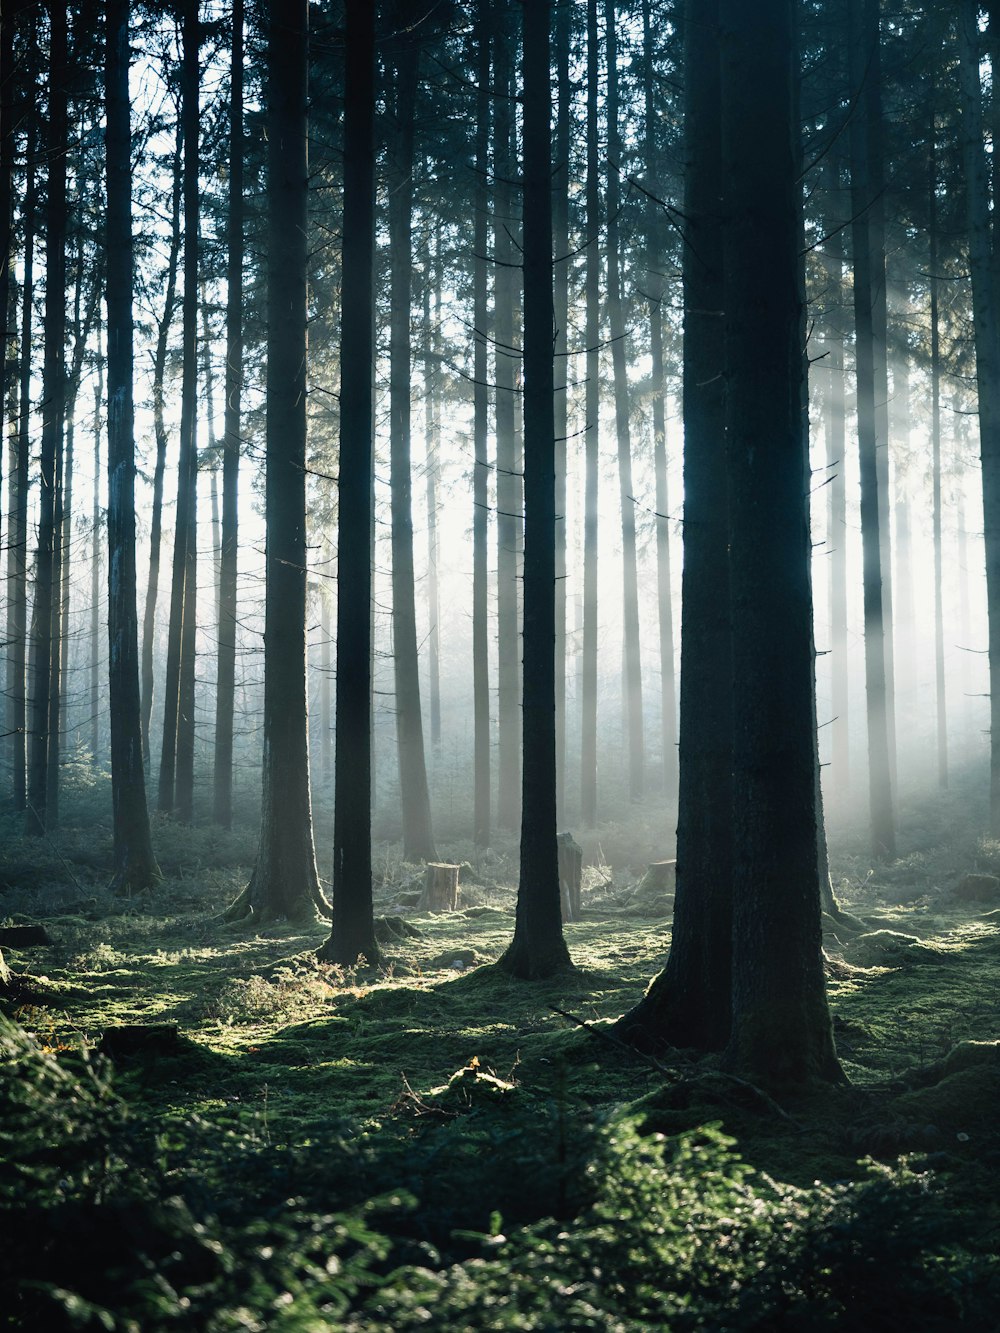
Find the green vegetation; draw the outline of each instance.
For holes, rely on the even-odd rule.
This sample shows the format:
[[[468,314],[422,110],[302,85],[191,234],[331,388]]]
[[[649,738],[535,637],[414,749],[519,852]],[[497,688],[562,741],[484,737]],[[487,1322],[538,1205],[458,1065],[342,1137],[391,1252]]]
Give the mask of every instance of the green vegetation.
[[[65,833],[40,843],[5,837],[3,925],[44,922],[53,944],[6,954],[17,981],[0,1033],[2,1305],[8,1327],[153,1332],[164,1330],[597,1329],[994,1329],[1000,1293],[1000,1209],[993,1187],[1000,1164],[1000,923],[990,903],[962,901],[952,890],[965,873],[994,873],[1000,848],[955,833],[875,875],[846,859],[838,892],[868,929],[826,941],[838,1048],[852,1085],[783,1100],[681,1052],[658,1067],[616,1046],[608,1022],[635,1000],[665,954],[670,921],[646,915],[632,892],[644,866],[586,871],[583,920],[565,928],[577,972],[544,986],[518,983],[491,967],[512,934],[515,875],[503,853],[464,870],[462,911],[422,917],[406,904],[417,872],[383,848],[376,897],[387,964],[382,970],[322,966],[313,957],[327,930],[224,925],[220,915],[243,881],[246,838],[162,825],[156,831],[168,877],[156,893],[125,903],[105,891],[110,843],[88,820],[88,796],[68,805]],[[124,1024],[165,1025],[168,1038],[130,1052],[103,1035]]]

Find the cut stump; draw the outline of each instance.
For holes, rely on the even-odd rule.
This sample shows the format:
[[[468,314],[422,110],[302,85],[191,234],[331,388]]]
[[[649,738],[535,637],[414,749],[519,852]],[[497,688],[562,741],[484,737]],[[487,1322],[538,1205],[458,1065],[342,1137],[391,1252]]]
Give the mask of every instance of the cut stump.
[[[0,944],[20,949],[36,946],[50,945],[54,943],[43,925],[17,925],[6,927],[0,927]]]
[[[637,886],[637,893],[646,896],[673,893],[675,884],[676,860],[664,860],[648,864],[646,872]]]
[[[440,863],[428,863],[425,869],[423,890],[419,904],[419,910],[433,912],[455,911],[458,905],[459,865]]]
[[[558,865],[562,921],[567,922],[579,921],[581,914],[582,849],[575,841],[571,833],[558,834]]]

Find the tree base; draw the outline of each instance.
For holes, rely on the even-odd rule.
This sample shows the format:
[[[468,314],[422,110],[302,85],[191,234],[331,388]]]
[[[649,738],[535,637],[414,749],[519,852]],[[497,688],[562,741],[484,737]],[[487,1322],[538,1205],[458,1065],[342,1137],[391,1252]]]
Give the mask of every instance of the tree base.
[[[573,972],[575,968],[564,941],[560,937],[559,941],[545,947],[529,944],[515,934],[515,938],[496,964],[498,969],[519,980],[534,981],[543,981]]]

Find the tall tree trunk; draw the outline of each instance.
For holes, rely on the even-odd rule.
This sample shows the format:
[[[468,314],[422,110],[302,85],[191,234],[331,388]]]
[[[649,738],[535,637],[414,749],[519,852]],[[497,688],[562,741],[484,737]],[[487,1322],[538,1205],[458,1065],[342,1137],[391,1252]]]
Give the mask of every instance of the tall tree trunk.
[[[938,781],[942,789],[949,786],[948,756],[948,732],[944,641],[942,515],[941,423],[941,359],[939,305],[939,250],[937,212],[937,188],[936,114],[933,93],[931,99],[928,180],[929,291],[930,301],[931,363],[932,518],[933,530],[935,680]]]
[[[56,3],[50,10],[50,42],[49,97],[46,151],[48,170],[46,214],[46,279],[43,384],[43,415],[39,474],[40,492],[34,603],[32,617],[30,674],[32,679],[31,732],[27,789],[27,832],[44,834],[48,822],[46,813],[50,678],[53,647],[54,565],[56,545],[56,494],[64,424],[65,388],[67,178],[68,106],[67,12]]]
[[[166,672],[163,741],[159,775],[158,808],[165,813],[174,813],[183,821],[189,821],[193,813],[193,792],[196,580],[197,570],[197,409],[198,371],[197,360],[199,173],[199,60],[200,30],[197,0],[184,0],[182,49],[181,104],[184,144],[183,192],[184,288],[182,307],[182,392],[178,483]]]
[[[556,817],[555,668],[555,439],[554,416],[552,211],[550,130],[549,43],[550,6],[548,0],[538,0],[524,8],[523,98],[524,114],[523,145],[524,217],[532,222],[524,228],[524,485],[525,507],[523,674],[523,769],[520,871],[514,938],[498,964],[501,969],[524,979],[543,979],[571,966],[562,931]]]
[[[598,814],[597,684],[598,647],[598,581],[600,398],[600,292],[601,270],[598,127],[599,71],[599,46],[597,0],[587,0],[587,116],[585,326],[586,359],[583,620],[581,675],[582,716],[581,721],[581,816],[585,827],[594,828]]]
[[[879,249],[870,216],[876,185],[872,170],[870,130],[868,115],[852,116],[850,128],[852,223],[858,424],[861,483],[861,513],[870,807],[873,854],[879,858],[895,856],[895,822],[889,711],[891,705],[886,643],[883,552],[879,490],[879,379],[875,341],[879,286],[884,287],[884,253]],[[872,8],[874,0],[850,0],[851,85],[860,98],[878,72],[872,44],[879,45],[877,11]],[[882,436],[883,453],[888,441]]]
[[[517,258],[512,237],[516,227],[513,184],[517,172],[512,92],[513,66],[516,38],[512,6],[503,0],[495,6],[494,57],[494,85],[496,89],[493,128],[494,150],[494,306],[497,541],[498,725],[497,822],[502,829],[517,828],[520,817],[520,694],[519,677],[518,556],[522,523],[519,499],[515,399],[517,357],[514,312],[517,296]]]
[[[570,7],[559,3],[553,13],[554,62],[557,74],[557,114],[554,145],[555,157],[553,168],[554,331],[555,487],[556,526],[555,537],[555,671],[557,816],[563,819],[566,758],[566,723],[567,499],[568,401],[568,336],[570,263],[569,220],[570,142],[572,107],[572,89],[570,77]]]
[[[619,481],[621,504],[623,559],[623,614],[625,661],[626,704],[628,724],[628,790],[631,801],[643,800],[645,763],[634,486],[633,486],[624,316],[622,299],[620,213],[621,142],[620,137],[615,0],[605,0],[607,63],[608,184],[607,189],[608,248],[607,293],[613,368]]]
[[[11,297],[12,286],[11,273],[13,250],[13,190],[12,177],[16,140],[13,95],[15,66],[14,61],[15,9],[6,3],[0,11],[0,316],[3,320],[3,331],[0,340],[0,420],[3,424],[0,434],[0,474],[3,466],[3,438],[6,434],[9,366],[8,346],[13,336]]]
[[[21,813],[26,809],[26,756],[27,720],[26,675],[27,623],[27,526],[31,421],[31,398],[35,224],[37,208],[35,153],[36,140],[35,121],[32,116],[28,122],[26,143],[27,165],[21,216],[24,237],[22,260],[19,385],[19,412],[16,442],[16,461],[10,468],[11,516],[8,527],[8,700],[7,727],[11,734],[14,809]]]
[[[131,213],[132,185],[129,85],[129,0],[109,0],[107,8],[106,86],[108,386],[109,683],[114,844],[113,890],[126,894],[148,889],[160,878],[150,838],[141,735],[135,537],[132,287],[134,276]]]
[[[161,550],[163,485],[168,439],[164,414],[164,386],[170,329],[176,304],[176,285],[181,242],[181,224],[183,132],[184,118],[178,116],[173,161],[173,181],[171,211],[171,226],[163,312],[157,323],[157,338],[153,360],[152,400],[155,444],[149,566],[143,622],[141,658],[141,704],[143,747],[147,769],[150,763],[149,731],[154,693],[154,647]]]
[[[846,791],[850,773],[848,642],[846,463],[846,420],[844,366],[844,335],[842,319],[844,256],[839,207],[832,201],[827,212],[825,258],[829,310],[825,340],[828,377],[825,398],[825,432],[828,479],[827,498],[827,547],[829,558],[829,580],[832,734],[831,771],[835,788]],[[841,186],[840,160],[831,152],[827,157],[824,172],[826,188],[831,201],[838,200]]]
[[[662,228],[662,205],[651,197],[646,200],[646,283],[649,306],[656,511],[657,592],[661,682],[661,716],[664,792],[669,801],[677,796],[677,767],[676,690],[674,668],[674,638],[665,399],[666,395],[662,327],[662,307],[664,298]],[[653,58],[653,33],[649,0],[643,0],[644,102],[645,169],[651,196],[660,188],[660,168],[656,142],[657,114],[654,95]]]
[[[101,355],[101,331],[99,325],[98,342],[97,375],[94,392],[94,433],[91,540],[91,605],[90,628],[90,703],[91,765],[96,768],[100,761],[101,730],[100,725],[100,680],[101,676],[100,617],[101,600],[100,581],[101,555],[104,544],[104,528],[100,503],[102,414],[104,406],[104,376],[105,360]]]
[[[427,527],[428,665],[431,745],[437,754],[441,747],[440,646],[439,621],[440,617],[438,568],[439,552],[437,501],[440,430],[440,352],[437,344],[441,321],[443,275],[441,257],[440,229],[435,231],[435,251],[432,265],[428,246],[424,288],[425,368],[425,484]],[[434,318],[432,324],[430,293],[434,288]]]
[[[491,0],[478,0],[476,15],[477,71],[475,162],[473,287],[474,389],[473,568],[474,803],[474,843],[479,848],[488,848],[491,838],[491,751],[489,677],[489,645],[488,502],[489,498],[488,385],[488,279],[486,263],[489,224],[488,205],[490,74],[490,22]]]
[[[684,481],[679,766],[676,890],[673,930],[667,963],[641,1002],[619,1022],[622,1036],[643,1049],[674,1045],[712,1050],[724,1047],[730,1036],[732,901],[732,651],[729,600],[729,496],[723,390],[724,369],[721,313],[725,306],[720,205],[722,182],[718,22],[718,0],[687,0],[684,28],[685,196],[686,238],[683,262],[684,340],[683,391],[684,437]]]
[[[372,572],[370,541],[373,524],[374,344],[372,313],[375,301],[375,16],[369,0],[346,0],[344,161],[339,492],[334,846],[333,851],[333,931],[319,957],[350,966],[362,955],[374,964],[380,957],[373,924],[371,842],[371,755],[372,751],[371,638]]]
[[[411,861],[434,861],[435,855],[422,723],[416,626],[413,546],[410,384],[412,368],[410,329],[411,316],[413,163],[414,115],[418,79],[419,49],[411,32],[402,29],[396,36],[397,50],[393,52],[393,125],[389,156],[390,330],[390,443],[393,661],[404,858]]]
[[[307,388],[308,0],[270,0],[267,70],[268,204],[268,282],[265,518],[266,522],[264,740],[261,830],[257,862],[250,883],[229,912],[234,917],[252,914],[255,920],[309,919],[317,907],[324,908],[314,851],[310,794],[306,649],[307,555],[306,526]]]
[[[801,236],[801,165],[795,48],[797,7],[793,0],[762,0],[751,9],[740,0],[720,0],[722,71],[722,142],[725,288],[726,432],[731,485],[731,602],[733,618],[733,747],[734,899],[732,1031],[726,1057],[732,1065],[766,1081],[840,1080],[825,993],[818,874],[812,627],[808,444],[805,435],[805,310]]]
[[[961,132],[967,196],[967,229],[972,288],[983,500],[987,606],[990,715],[990,833],[1000,837],[1000,316],[997,309],[997,293],[1000,288],[1000,244],[990,209],[980,73],[981,47],[978,23],[979,5],[963,0],[959,12],[960,99],[962,116]],[[995,12],[990,5],[990,38],[997,38]]]
[[[223,446],[222,530],[219,578],[219,607],[213,798],[213,817],[222,827],[230,828],[232,820],[233,754],[238,564],[238,493],[241,434],[243,365],[244,161],[244,132],[243,128],[244,0],[234,0],[232,15],[233,29],[231,59],[227,282],[225,408]]]

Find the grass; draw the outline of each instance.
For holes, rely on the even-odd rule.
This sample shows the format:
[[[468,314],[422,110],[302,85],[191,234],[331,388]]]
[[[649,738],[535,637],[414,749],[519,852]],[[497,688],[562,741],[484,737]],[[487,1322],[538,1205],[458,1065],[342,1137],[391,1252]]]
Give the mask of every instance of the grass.
[[[66,833],[40,844],[8,833],[0,873],[7,923],[44,920],[54,944],[8,957],[23,986],[0,1072],[0,1088],[25,1114],[9,1116],[1,1206],[24,1239],[0,1269],[9,1326],[124,1330],[264,1328],[821,1328],[851,1315],[853,1328],[894,1327],[880,1304],[894,1281],[915,1328],[991,1327],[1000,1211],[990,1184],[999,1162],[1000,929],[986,906],[955,903],[948,888],[961,873],[1000,868],[1000,850],[964,831],[871,875],[855,851],[837,867],[846,906],[872,923],[867,941],[829,939],[830,1002],[849,1086],[773,1104],[765,1095],[680,1052],[660,1070],[609,1043],[605,1024],[635,1002],[667,953],[669,920],[643,917],[629,892],[649,855],[626,871],[605,863],[585,877],[584,919],[565,928],[577,972],[548,985],[523,985],[489,967],[511,938],[515,897],[510,857],[467,868],[460,912],[424,917],[398,903],[418,872],[382,847],[376,911],[407,920],[418,933],[389,937],[384,967],[341,969],[315,961],[326,928],[227,926],[220,915],[245,880],[252,837],[157,828],[167,877],[156,893],[125,903],[105,892],[107,839],[73,828],[71,800]],[[91,1055],[108,1029],[125,1023],[176,1024],[178,1047],[111,1065]],[[75,1253],[70,1239],[84,1207],[101,1256]],[[876,1265],[855,1271],[859,1245]]]

